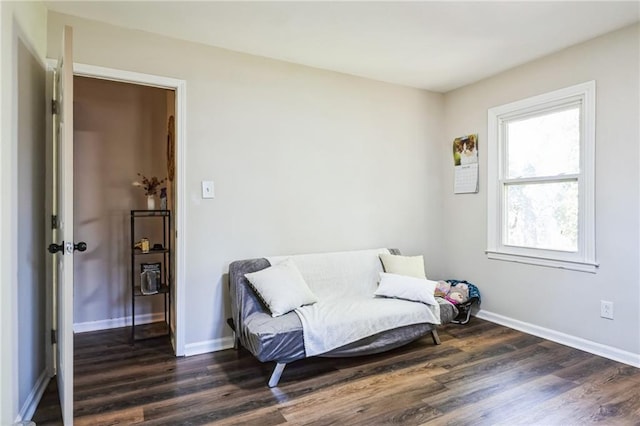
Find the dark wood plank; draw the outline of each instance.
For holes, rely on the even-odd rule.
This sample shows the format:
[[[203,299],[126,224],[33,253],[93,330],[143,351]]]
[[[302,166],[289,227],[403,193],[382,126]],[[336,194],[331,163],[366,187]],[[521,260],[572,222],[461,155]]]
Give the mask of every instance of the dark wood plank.
[[[474,318],[467,326],[449,325],[440,328],[441,345],[434,346],[429,336],[383,354],[341,359],[317,358],[298,361],[286,366],[279,388],[269,389],[266,384],[274,364],[261,364],[245,350],[229,350],[185,358],[174,358],[168,339],[153,339],[130,345],[128,328],[75,335],[74,410],[77,424],[105,425],[120,424],[173,425],[280,425],[379,424],[396,423],[406,425],[431,424],[520,424],[533,425],[598,424],[617,425],[640,424],[640,369],[635,368]],[[39,425],[61,425],[55,380],[51,382],[33,419]]]

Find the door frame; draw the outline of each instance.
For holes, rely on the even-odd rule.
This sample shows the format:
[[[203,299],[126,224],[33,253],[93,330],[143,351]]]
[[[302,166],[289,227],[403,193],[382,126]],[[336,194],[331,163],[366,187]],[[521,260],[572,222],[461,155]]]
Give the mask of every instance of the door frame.
[[[185,356],[185,323],[184,319],[185,291],[185,215],[186,195],[185,182],[186,111],[187,96],[186,91],[186,81],[169,77],[128,71],[78,63],[74,62],[73,67],[74,76],[79,76],[168,89],[175,91],[175,160],[176,164],[175,181],[175,219],[171,221],[174,223],[175,249],[174,289],[175,327],[171,342],[176,356]]]

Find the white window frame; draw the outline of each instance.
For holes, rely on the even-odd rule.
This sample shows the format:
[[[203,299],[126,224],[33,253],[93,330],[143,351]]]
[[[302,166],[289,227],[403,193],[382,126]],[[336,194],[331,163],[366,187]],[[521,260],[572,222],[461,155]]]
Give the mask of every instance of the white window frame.
[[[594,80],[584,83],[488,109],[488,213],[487,256],[492,259],[516,262],[595,273],[598,267],[595,250],[595,142],[596,84]],[[516,118],[525,118],[574,105],[580,105],[580,169],[578,174],[572,176],[578,181],[578,246],[575,252],[511,246],[505,244],[506,226],[506,148],[505,127],[508,122]]]

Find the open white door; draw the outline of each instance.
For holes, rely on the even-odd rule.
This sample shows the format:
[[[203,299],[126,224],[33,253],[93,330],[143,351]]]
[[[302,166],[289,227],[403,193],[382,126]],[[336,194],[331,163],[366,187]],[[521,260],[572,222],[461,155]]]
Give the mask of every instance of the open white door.
[[[55,254],[53,280],[54,314],[54,329],[57,335],[57,344],[54,350],[57,382],[64,425],[73,425],[73,262],[74,248],[79,248],[80,244],[74,247],[73,238],[73,70],[72,47],[72,27],[65,26],[63,34],[62,48],[55,75],[53,96],[56,107],[54,118],[52,159],[53,163],[52,202],[52,211],[57,219],[52,232],[52,243],[49,247],[49,251]]]

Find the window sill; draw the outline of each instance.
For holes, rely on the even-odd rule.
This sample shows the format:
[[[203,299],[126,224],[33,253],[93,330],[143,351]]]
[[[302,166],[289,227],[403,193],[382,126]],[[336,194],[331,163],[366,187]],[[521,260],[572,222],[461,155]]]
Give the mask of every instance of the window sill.
[[[492,251],[487,250],[486,253],[489,259],[506,261],[562,269],[591,273],[596,273],[600,264],[588,262],[581,262],[553,259],[523,255],[519,255],[508,253]]]

